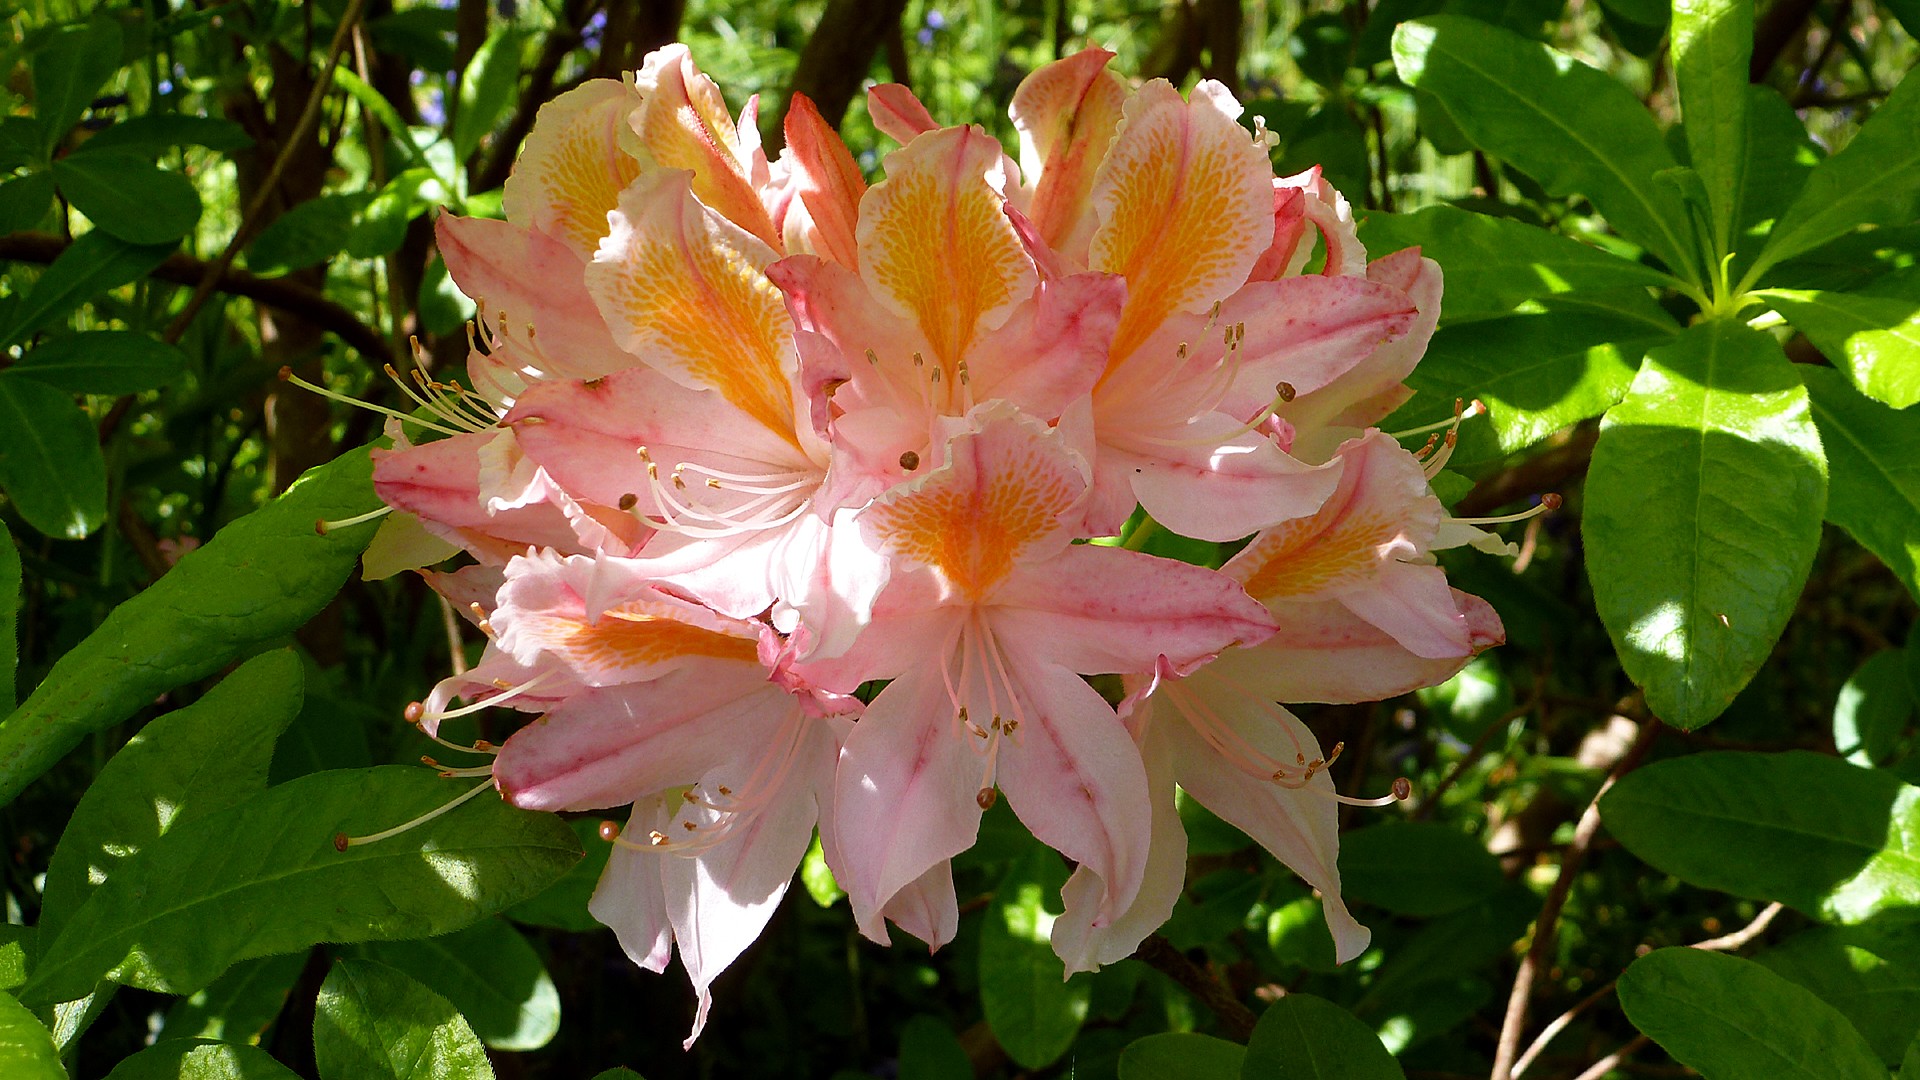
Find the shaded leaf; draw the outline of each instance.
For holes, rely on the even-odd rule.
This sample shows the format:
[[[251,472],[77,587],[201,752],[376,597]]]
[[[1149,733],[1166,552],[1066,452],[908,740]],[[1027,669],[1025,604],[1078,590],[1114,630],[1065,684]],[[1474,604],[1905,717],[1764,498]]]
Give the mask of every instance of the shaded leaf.
[[[1909,927],[1886,931],[1854,927],[1815,927],[1753,957],[1757,963],[1812,992],[1842,1015],[1864,1036],[1882,1062],[1890,1066],[1900,1064],[1904,1052],[1920,1030],[1920,929]]]
[[[55,539],[83,539],[104,522],[106,514],[106,466],[92,419],[76,405],[70,393],[28,378],[0,378],[0,483],[22,517],[36,529]]]
[[[965,1049],[949,1027],[935,1017],[923,1014],[912,1017],[901,1029],[898,1076],[925,1080],[972,1080],[974,1071]]]
[[[149,157],[135,150],[84,150],[54,160],[52,174],[63,196],[99,228],[133,244],[172,243],[191,231],[200,218],[201,200],[191,181],[176,172],[159,169]]]
[[[0,722],[0,806],[5,804],[87,735],[128,717],[167,690],[216,672],[235,658],[294,631],[332,599],[375,529],[368,524],[317,534],[313,523],[361,514],[379,505],[371,489],[371,462],[365,450],[355,450],[305,475],[277,500],[220,530],[208,543],[186,555],[161,580],[113,610],[95,631],[60,659],[18,711]]]
[[[539,1049],[553,1039],[561,1023],[561,999],[538,953],[520,932],[500,918],[484,920],[452,934],[420,939],[375,943],[364,947],[367,956],[405,973],[446,998],[460,1011],[486,1046],[499,1050],[522,1051]]]
[[[326,194],[300,203],[274,220],[247,246],[247,265],[255,274],[278,275],[324,262],[345,250],[355,219],[372,197],[364,193]]]
[[[0,524],[0,709],[10,713],[17,703],[17,679],[19,659],[18,619],[22,602],[22,568],[17,546],[4,524]]]
[[[1242,1065],[1248,1049],[1235,1043],[1203,1034],[1183,1032],[1171,1032],[1146,1036],[1130,1043],[1121,1054],[1118,1072],[1119,1080],[1237,1080],[1242,1074]]]
[[[1834,710],[1833,727],[1836,748],[1853,764],[1870,767],[1886,760],[1893,752],[1915,709],[1915,694],[1908,680],[1908,656],[1905,650],[1884,649],[1868,657],[1841,688]]]
[[[337,962],[322,985],[316,1007],[314,1037],[316,1067],[322,1080],[463,1080],[494,1075],[481,1044],[461,1014],[446,999],[397,970],[369,961],[344,959]]]
[[[1766,660],[1792,612],[1817,547],[1826,495],[1826,463],[1798,375],[1772,339],[1739,323],[1715,320],[1696,324],[1672,344],[1650,351],[1626,399],[1605,416],[1587,480],[1583,534],[1596,605],[1628,675],[1645,689],[1649,709],[1663,720],[1689,730],[1716,718]]]
[[[421,816],[456,794],[430,771],[404,765],[372,769],[314,774],[271,789],[237,807],[200,818],[171,831],[99,888],[46,952],[22,994],[30,1001],[66,1000],[86,992],[100,977],[173,993],[192,993],[239,960],[306,948],[314,943],[404,939],[460,929],[545,887],[580,856],[571,832],[555,817],[512,809],[490,794],[381,842],[335,850],[336,835],[369,835]]]
[[[85,234],[69,245],[27,290],[22,300],[12,309],[0,334],[0,346],[13,344],[50,325],[95,296],[145,276],[174,251],[174,244],[134,245],[98,230]]]
[[[1860,394],[1837,371],[1803,366],[1797,369],[1809,392],[1813,416],[1830,460],[1831,486],[1826,516],[1891,568],[1915,598],[1920,598],[1920,415],[1891,409]]]
[[[1403,1071],[1372,1030],[1346,1010],[1328,1000],[1308,994],[1294,992],[1274,1003],[1261,1015],[1247,1047],[1240,1076],[1245,1080],[1405,1080]]]
[[[1773,1080],[1885,1080],[1887,1073],[1864,1040],[1841,1015],[1811,993],[1749,960],[1691,948],[1664,948],[1637,959],[1620,978],[1617,990],[1627,1018],[1681,1063],[1693,1067],[1710,1080],[1744,1080],[1763,1076]]]
[[[1634,856],[1693,885],[1755,899],[1778,900],[1826,922],[1862,923],[1882,913],[1901,919],[1920,918],[1920,790],[1885,771],[1858,767],[1833,758],[1802,751],[1766,753],[1722,751],[1657,762],[1626,775],[1599,804],[1604,825]]]
[[[30,230],[41,226],[54,208],[55,187],[51,173],[46,171],[36,171],[0,182],[0,233]]]
[[[293,987],[308,962],[308,953],[294,952],[239,962],[203,990],[176,1002],[166,1014],[158,1036],[162,1038],[207,1038],[257,1045],[268,1026],[278,1017]]]
[[[101,18],[82,26],[59,29],[44,40],[32,60],[32,98],[47,150],[59,144],[83,114],[103,84],[118,70],[122,49],[122,34],[116,21]]]
[[[110,148],[136,151],[151,158],[172,146],[195,145],[223,153],[251,146],[253,141],[239,124],[220,118],[179,113],[150,113],[122,119],[93,134],[85,144],[88,153]]]
[[[28,376],[74,394],[125,395],[159,388],[179,377],[185,370],[186,358],[179,348],[150,335],[131,331],[99,330],[59,336],[38,345],[3,373],[7,377]]]
[[[1486,899],[1500,889],[1505,879],[1498,862],[1480,842],[1451,826],[1427,822],[1399,822],[1366,827],[1343,834],[1338,859],[1342,892],[1347,898],[1362,900],[1398,914],[1427,917],[1449,913]]]
[[[578,818],[569,823],[586,854],[561,877],[539,894],[506,911],[507,918],[525,924],[578,932],[590,932],[602,929],[602,924],[588,912],[587,907],[614,846],[599,836],[600,818]]]
[[[481,140],[501,121],[517,90],[522,68],[521,57],[526,35],[508,25],[491,34],[460,73],[457,96],[458,108],[453,119],[451,138],[455,161],[465,162],[479,145]]]
[[[1012,1060],[1032,1070],[1051,1064],[1070,1048],[1087,1014],[1091,991],[1084,974],[1066,980],[1063,964],[1050,947],[1050,932],[1060,904],[1059,895],[1068,871],[1053,850],[1034,845],[1017,861],[997,888],[982,925],[979,950],[980,991],[986,1020]]]

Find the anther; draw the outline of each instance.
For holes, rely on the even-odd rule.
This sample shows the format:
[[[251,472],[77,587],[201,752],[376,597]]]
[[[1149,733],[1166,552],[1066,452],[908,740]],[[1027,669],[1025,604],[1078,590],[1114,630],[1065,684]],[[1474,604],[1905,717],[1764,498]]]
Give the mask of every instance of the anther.
[[[621,823],[611,820],[603,820],[600,824],[598,830],[599,835],[602,840],[610,843],[618,839],[622,830]]]
[[[920,463],[919,455],[915,452],[910,450],[902,453],[897,461],[903,470],[910,472],[916,470]]]
[[[1394,779],[1392,786],[1392,795],[1398,801],[1405,801],[1411,798],[1412,790],[1411,782],[1407,777],[1401,776]]]
[[[1292,402],[1298,394],[1295,387],[1287,382],[1283,381],[1276,384],[1276,394],[1281,402]]]
[[[621,495],[617,503],[618,507],[621,511],[630,511],[637,505],[638,497],[636,493],[629,492]]]
[[[409,725],[419,725],[424,718],[426,710],[424,704],[418,700],[408,704],[403,711],[403,718]]]
[[[979,789],[976,795],[976,803],[982,811],[990,810],[997,800],[997,789],[990,787]]]

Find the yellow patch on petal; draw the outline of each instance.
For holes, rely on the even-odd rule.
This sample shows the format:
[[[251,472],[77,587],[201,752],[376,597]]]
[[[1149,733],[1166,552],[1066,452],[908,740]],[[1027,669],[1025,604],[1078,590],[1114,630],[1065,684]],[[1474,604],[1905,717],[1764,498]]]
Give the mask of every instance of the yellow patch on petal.
[[[621,200],[621,223],[588,272],[588,283],[618,344],[685,385],[714,391],[762,425],[797,446],[787,363],[791,330],[782,295],[763,273],[774,252],[698,204],[689,193],[685,174],[675,172],[635,187]]]
[[[880,300],[901,315],[916,319],[948,381],[980,332],[998,325],[1012,306],[1031,292],[1036,280],[1031,264],[1003,210],[1004,201],[987,176],[1002,161],[999,144],[975,127],[958,127],[924,135],[887,159],[888,179],[870,189],[862,201],[858,233],[861,273]]]
[[[1005,579],[1028,549],[1057,535],[1062,514],[1074,506],[1087,483],[1053,439],[1027,421],[1010,417],[994,421],[980,433],[958,437],[949,446],[954,460],[919,484],[877,501],[866,513],[896,554],[939,571],[957,593],[976,601]]]
[[[608,611],[597,623],[555,616],[526,616],[520,623],[521,631],[573,668],[603,674],[640,670],[676,659],[706,658],[757,662],[757,642],[670,619]]]
[[[1102,222],[1091,241],[1090,268],[1124,275],[1129,293],[1110,356],[1123,361],[1174,313],[1203,311],[1238,288],[1272,237],[1272,171],[1264,149],[1223,110],[1225,104],[1197,89],[1193,103],[1183,102],[1170,84],[1157,80],[1146,85],[1127,103],[1124,120],[1095,179],[1092,202]]]
[[[1304,598],[1334,587],[1366,581],[1380,564],[1382,549],[1393,544],[1402,535],[1400,523],[1386,516],[1343,507],[1331,513],[1325,510],[1315,516],[1285,523],[1265,531],[1234,562],[1230,572],[1241,579],[1249,595],[1263,602]]]
[[[639,101],[630,88],[611,80],[593,80],[543,106],[503,195],[503,205],[510,220],[532,226],[568,244],[587,259],[608,231],[607,214],[618,205],[620,193],[641,173],[641,163],[620,147],[620,134]]]
[[[653,85],[634,121],[634,129],[654,161],[662,167],[689,170],[694,174],[693,191],[702,202],[776,249],[782,245],[766,208],[746,176],[741,159],[739,135],[722,94],[710,78],[698,72],[682,46],[651,72]]]

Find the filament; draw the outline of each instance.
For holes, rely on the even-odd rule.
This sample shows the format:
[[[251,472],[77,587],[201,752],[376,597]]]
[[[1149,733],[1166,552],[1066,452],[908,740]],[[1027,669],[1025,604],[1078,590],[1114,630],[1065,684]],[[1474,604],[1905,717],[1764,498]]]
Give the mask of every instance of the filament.
[[[467,802],[483,791],[493,787],[491,781],[480,784],[451,800],[401,825],[365,836],[354,837],[342,832],[335,835],[333,842],[336,851],[345,852],[349,847],[374,843],[400,834],[427,823]]]

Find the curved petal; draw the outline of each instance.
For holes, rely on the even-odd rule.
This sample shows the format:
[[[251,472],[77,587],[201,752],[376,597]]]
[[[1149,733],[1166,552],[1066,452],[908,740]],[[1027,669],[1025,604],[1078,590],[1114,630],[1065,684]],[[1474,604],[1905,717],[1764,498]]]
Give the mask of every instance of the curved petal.
[[[1129,298],[1112,350],[1116,362],[1129,357],[1161,323],[1178,312],[1202,312],[1240,287],[1272,235],[1272,172],[1266,148],[1235,122],[1242,109],[1218,82],[1201,81],[1188,102],[1164,79],[1145,84],[1125,105],[1124,118],[1094,181],[1091,201],[1101,224],[1092,237],[1089,268],[1122,274],[1128,280]]]
[[[1240,539],[1278,522],[1313,515],[1336,489],[1342,464],[1336,460],[1320,466],[1307,465],[1286,454],[1270,437],[1254,432],[1234,434],[1213,445],[1205,433],[1210,428],[1225,435],[1242,427],[1225,414],[1214,413],[1175,431],[1192,431],[1176,442],[1192,441],[1191,445],[1162,445],[1154,457],[1138,459],[1130,482],[1141,506],[1158,522],[1177,533],[1197,539],[1222,542]]]
[[[1308,437],[1319,428],[1363,428],[1379,420],[1404,400],[1407,393],[1401,382],[1423,356],[1439,317],[1444,278],[1437,263],[1420,257],[1418,249],[1406,249],[1373,262],[1367,269],[1368,280],[1408,293],[1419,311],[1404,335],[1381,345],[1347,373],[1317,391],[1301,395],[1275,411]]]
[[[1112,338],[1125,297],[1125,281],[1112,275],[1082,274],[1040,283],[1031,301],[1016,308],[1004,325],[984,336],[969,360],[973,392],[976,400],[1006,399],[1034,417],[1052,421],[1072,402],[1091,391],[1105,369]]]
[[[1101,48],[1087,48],[1073,55],[1035,69],[1016,89],[1009,111],[1020,136],[1022,173],[1033,189],[1028,213],[1043,241],[1067,253],[1083,264],[1096,220],[1088,204],[1096,172],[1119,125],[1127,94],[1125,84],[1106,67],[1115,54]]]
[[[1228,678],[1268,700],[1342,704],[1383,700],[1448,680],[1476,654],[1504,641],[1504,630],[1496,613],[1484,600],[1454,589],[1451,597],[1464,616],[1472,653],[1428,660],[1411,652],[1390,634],[1359,617],[1337,600],[1281,604],[1276,613],[1280,628],[1273,637],[1257,646],[1224,652],[1208,667],[1219,677]]]
[[[928,945],[929,951],[936,951],[957,936],[959,914],[950,861],[943,860],[900,891],[883,907],[882,914],[902,930]]]
[[[855,231],[860,201],[866,189],[865,180],[845,144],[805,94],[795,92],[784,125],[787,148],[791,156],[797,197],[806,209],[811,225],[805,234],[808,249],[849,268],[858,270],[858,252]]]
[[[583,260],[590,257],[607,230],[607,213],[615,208],[620,192],[642,172],[641,162],[623,147],[621,133],[627,129],[628,117],[642,103],[633,88],[617,80],[593,79],[541,106],[503,193],[503,207],[509,221],[538,230],[570,246]]]
[[[776,250],[782,241],[752,181],[753,155],[759,149],[757,132],[750,134],[751,146],[741,138],[718,87],[696,68],[685,44],[673,43],[649,54],[636,80],[644,101],[632,118],[633,129],[655,163],[669,170],[688,170],[693,174],[692,190],[699,200],[734,224]]]
[[[592,377],[631,365],[631,361],[615,344],[585,286],[586,261],[582,255],[542,232],[508,222],[441,214],[436,224],[436,243],[450,275],[464,293],[481,305],[488,319],[513,331],[530,324],[541,349],[544,373],[557,377]],[[604,212],[600,231],[606,232]]]
[[[587,907],[591,915],[614,931],[623,951],[636,965],[656,973],[664,972],[671,958],[673,933],[662,883],[662,862],[669,856],[624,845],[615,845]],[[670,820],[668,800],[662,795],[636,800],[626,830],[638,835],[666,827]]]
[[[1444,572],[1437,566],[1388,561],[1380,569],[1373,586],[1344,592],[1339,597],[1340,602],[1361,618],[1387,632],[1415,655],[1430,659],[1469,657],[1475,652],[1466,619],[1456,606]]]
[[[874,85],[867,90],[868,110],[876,129],[904,145],[923,133],[934,130],[938,127],[928,111],[907,86],[895,83]]]

